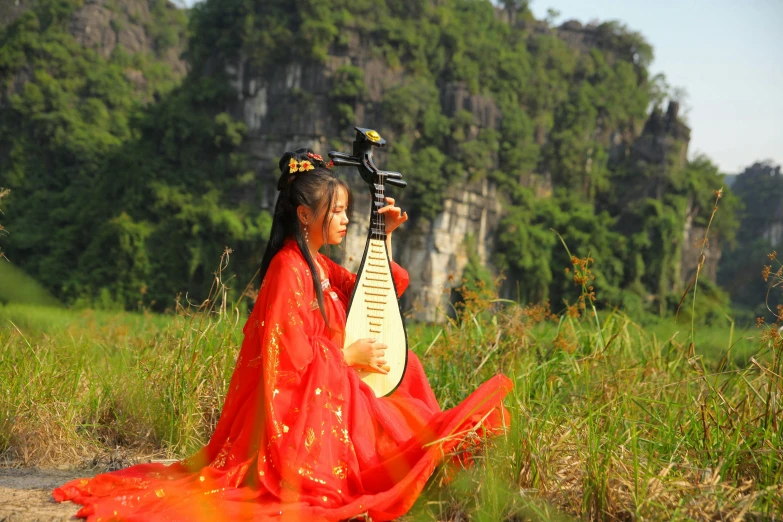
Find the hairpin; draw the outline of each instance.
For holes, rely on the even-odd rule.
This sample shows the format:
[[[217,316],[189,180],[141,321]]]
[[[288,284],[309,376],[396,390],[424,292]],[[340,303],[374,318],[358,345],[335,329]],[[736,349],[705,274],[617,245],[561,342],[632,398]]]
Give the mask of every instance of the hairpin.
[[[311,162],[307,160],[298,161],[293,158],[291,158],[288,165],[290,173],[300,172],[304,172],[316,169]]]
[[[318,161],[323,162],[323,157],[318,154],[312,152],[308,152],[307,155],[309,157]]]

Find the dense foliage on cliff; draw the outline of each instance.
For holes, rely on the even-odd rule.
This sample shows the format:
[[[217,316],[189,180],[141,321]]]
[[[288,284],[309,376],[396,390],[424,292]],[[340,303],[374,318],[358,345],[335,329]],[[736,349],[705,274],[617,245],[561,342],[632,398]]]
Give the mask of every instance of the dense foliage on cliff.
[[[0,76],[4,93],[0,129],[0,186],[12,189],[5,206],[6,255],[66,302],[81,301],[90,305],[135,307],[139,304],[171,307],[178,292],[206,296],[217,261],[228,244],[248,261],[268,228],[265,214],[229,202],[229,194],[246,180],[244,164],[235,151],[242,139],[243,126],[221,112],[231,91],[217,78],[192,78],[183,83],[156,53],[177,44],[177,35],[185,32],[187,20],[172,12],[164,0],[149,1],[151,19],[143,22],[156,48],[131,56],[119,45],[108,58],[79,44],[69,30],[69,21],[82,2],[67,0],[43,0],[0,33]],[[248,281],[255,270],[249,261],[231,266],[246,268],[239,280]]]
[[[204,37],[194,43],[193,56],[248,57],[251,66],[269,70],[291,61],[324,60],[330,55],[352,55],[353,65],[343,66],[334,77],[330,93],[336,125],[349,133],[353,120],[355,104],[365,104],[368,114],[382,114],[376,123],[385,135],[394,137],[386,165],[405,174],[411,184],[401,197],[416,219],[432,219],[440,212],[449,187],[488,177],[508,195],[507,214],[498,232],[495,264],[509,276],[506,294],[525,301],[550,298],[557,307],[570,292],[569,283],[556,275],[571,263],[552,229],[558,230],[577,255],[598,258],[595,272],[603,303],[664,314],[675,307],[683,287],[680,274],[686,214],[694,213],[695,223],[705,226],[713,208],[705,199],[722,186],[721,174],[705,157],[686,164],[675,160],[687,137],[682,136],[657,160],[639,159],[632,151],[633,139],[648,117],[648,106],[661,103],[666,96],[664,78],[649,76],[652,49],[641,36],[614,22],[593,27],[594,44],[569,46],[554,29],[534,20],[525,2],[508,2],[502,11],[485,1],[455,0],[434,3],[426,0],[387,0],[383,2],[331,0],[267,1],[231,0],[227,2],[204,2],[196,11],[193,24]],[[380,102],[365,94],[360,60],[380,58],[403,79],[384,90]],[[449,111],[444,92],[461,86],[489,103],[499,117],[482,119],[467,110]],[[730,240],[736,225],[730,193],[710,233]],[[553,197],[539,197],[535,185],[555,186]],[[713,301],[726,303],[720,292],[711,287]],[[474,262],[465,274],[474,277]]]
[[[240,254],[233,266],[240,287],[250,278],[268,226],[268,216],[230,196],[248,191],[253,179],[237,150],[243,139],[243,126],[222,112],[236,95],[222,66],[241,57],[251,69],[270,72],[292,61],[325,61],[332,55],[353,57],[333,75],[329,92],[334,127],[349,135],[352,123],[372,123],[393,140],[384,165],[403,172],[411,185],[402,196],[414,219],[432,220],[439,212],[450,187],[488,178],[499,185],[507,211],[497,235],[493,263],[508,276],[505,294],[523,301],[549,299],[557,308],[572,293],[571,284],[559,274],[572,263],[553,230],[559,232],[576,256],[594,258],[599,301],[608,306],[620,305],[634,312],[672,310],[684,286],[680,274],[686,215],[701,227],[711,219],[711,192],[721,186],[721,175],[705,157],[685,163],[676,159],[688,136],[677,135],[657,160],[637,153],[633,144],[648,117],[648,108],[666,99],[665,81],[648,73],[653,51],[642,36],[614,22],[591,28],[591,43],[567,43],[556,29],[534,19],[524,2],[507,2],[502,10],[480,0],[292,0],[205,0],[189,12],[190,39],[186,53],[192,71],[179,87],[155,56],[129,56],[118,49],[108,60],[78,46],[65,28],[77,0],[47,0],[0,34],[0,42],[12,49],[0,67],[8,91],[17,77],[26,79],[25,87],[4,99],[7,113],[0,130],[9,145],[0,150],[0,184],[14,189],[8,205],[9,255],[66,301],[101,298],[126,305],[168,303],[178,291],[204,296],[211,268],[225,245]],[[369,98],[359,60],[381,59],[400,80],[383,90],[381,100]],[[736,226],[731,196],[726,195],[710,234],[729,240]],[[459,91],[486,105],[486,111],[451,110],[445,93]],[[148,79],[144,93],[133,89],[127,70],[139,71]],[[354,122],[358,103],[380,121]],[[466,276],[487,279],[473,257]],[[165,28],[159,12],[151,8],[155,28]],[[159,32],[156,41],[167,42],[171,33]],[[713,288],[714,302],[721,302],[721,293]],[[157,102],[144,105],[153,93]]]
[[[747,168],[737,176],[732,188],[744,206],[740,213],[742,233],[737,239],[735,247],[725,251],[718,276],[718,282],[730,293],[732,301],[752,312],[757,316],[770,318],[770,312],[778,313],[777,306],[783,304],[783,296],[779,278],[772,277],[768,272],[777,270],[775,250],[783,241],[783,175],[780,165],[775,165],[770,162],[759,162]],[[765,267],[769,267],[767,274],[763,275]]]

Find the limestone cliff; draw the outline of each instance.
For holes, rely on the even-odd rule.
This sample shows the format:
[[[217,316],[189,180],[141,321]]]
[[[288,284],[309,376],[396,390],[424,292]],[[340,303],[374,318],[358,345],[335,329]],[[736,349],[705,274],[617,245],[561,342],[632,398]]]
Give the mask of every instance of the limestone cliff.
[[[165,61],[178,75],[184,75],[187,70],[186,62],[180,57],[183,50],[184,39],[169,42],[165,42],[155,34],[155,25],[165,23],[165,19],[156,19],[150,11],[155,5],[161,3],[154,0],[124,0],[120,2],[109,0],[85,0],[82,6],[72,15],[70,31],[82,45],[94,49],[102,55],[108,58],[117,46],[123,47],[126,52],[132,54],[149,52],[154,54]],[[171,1],[162,4],[165,11],[177,12],[178,8]]]
[[[236,200],[255,200],[262,209],[271,210],[276,197],[277,160],[283,151],[306,146],[324,155],[336,147],[347,151],[352,137],[351,125],[335,115],[335,102],[349,103],[352,121],[380,130],[393,146],[403,137],[393,135],[387,95],[417,79],[401,65],[390,66],[366,39],[372,36],[348,30],[323,60],[277,60],[273,68],[239,52],[228,57],[206,53],[205,62],[198,64],[197,75],[227,74],[237,95],[226,109],[248,127],[243,146],[257,173],[256,186],[232,195]],[[468,244],[475,245],[478,262],[490,267],[495,248],[494,242],[507,198],[485,174],[502,163],[497,151],[481,159],[495,165],[474,178],[467,167],[432,197],[443,201],[438,214],[418,215],[395,234],[394,257],[411,273],[411,283],[403,305],[418,320],[439,321],[449,312],[450,290],[459,285],[469,257]],[[172,36],[165,21],[182,14],[166,0],[84,0],[68,19],[67,27],[77,42],[108,59],[121,49],[130,54],[149,53],[166,62],[181,76],[188,70],[181,56],[185,42],[182,30]],[[678,121],[676,104],[665,114],[653,112],[643,129],[632,121],[619,127],[603,124],[597,112],[591,135],[615,160],[629,154],[649,164],[663,166],[638,189],[644,197],[660,197],[665,188],[666,159],[676,150],[676,163],[685,161],[689,131]],[[450,158],[460,158],[459,145],[467,143],[478,144],[483,133],[501,130],[505,116],[489,91],[444,77],[431,84],[436,93],[437,113],[452,123],[460,120],[460,139],[446,140],[440,150]],[[617,61],[618,54],[630,69],[643,59],[643,48],[636,53],[626,40],[619,46],[611,25],[584,25],[571,21],[555,29],[534,20],[509,17],[509,11],[497,10],[496,16],[517,28],[532,48],[540,44],[539,37],[558,47],[564,65],[598,47],[607,61]],[[367,186],[349,169],[342,172],[355,188],[354,219],[342,251],[334,253],[348,268],[356,269],[364,246],[370,202]],[[550,173],[544,160],[513,174],[513,182],[528,186],[538,198],[549,198],[560,181]],[[362,79],[362,93],[353,98],[336,100],[334,92],[344,71],[355,71]],[[550,141],[552,107],[547,117],[531,122],[531,132],[526,138],[542,151]],[[9,23],[37,0],[22,0],[0,11],[0,23]],[[144,74],[129,67],[124,74],[144,93]],[[560,86],[562,92],[548,102],[554,106],[569,96],[567,83]],[[685,234],[688,245],[699,232],[687,222]],[[589,173],[592,149],[585,148],[582,166]],[[404,202],[406,192],[389,188],[389,194]],[[692,266],[691,252],[683,252],[683,267]],[[386,151],[377,153],[379,165],[385,165]],[[15,86],[24,84],[24,70]],[[543,79],[543,89],[550,87]]]
[[[275,181],[276,163],[282,151],[309,146],[325,156],[331,148],[329,138],[340,134],[329,115],[329,91],[331,78],[342,65],[351,64],[362,68],[367,86],[367,98],[356,109],[357,118],[367,127],[383,128],[383,115],[367,108],[374,102],[380,101],[385,91],[399,84],[404,78],[374,59],[359,55],[355,56],[331,56],[325,64],[291,64],[274,75],[265,77],[255,76],[242,59],[228,66],[239,96],[231,112],[246,123],[249,132],[245,150],[253,157],[258,169],[262,208],[271,210],[276,197]],[[502,208],[494,187],[488,180],[452,188],[444,202],[444,211],[432,221],[422,219],[406,224],[395,236],[394,257],[411,273],[411,284],[404,300],[405,308],[413,308],[415,317],[420,320],[437,320],[448,307],[448,291],[459,282],[468,258],[463,241],[469,233],[478,239],[479,257],[483,263],[489,263],[493,236]],[[352,185],[354,196],[354,217],[342,251],[337,253],[346,267],[355,270],[360,262],[366,237],[370,205],[369,189],[352,170],[345,170],[345,176]],[[479,127],[496,128],[501,116],[492,99],[470,94],[462,84],[454,83],[443,86],[441,97],[445,114],[452,116],[463,109],[472,112]],[[301,93],[306,93],[306,110],[303,110]],[[378,162],[383,165],[383,151],[378,151]],[[388,195],[398,196],[392,188]],[[392,142],[394,136],[384,136]]]
[[[34,0],[6,0],[0,3],[0,29],[4,28],[15,20],[24,12],[30,8],[34,2]]]
[[[182,12],[173,3],[162,0],[124,0],[120,2],[113,0],[86,0],[72,13],[68,30],[78,43],[95,51],[105,58],[109,58],[117,48],[121,48],[127,53],[133,55],[139,53],[151,54],[168,65],[177,76],[182,77],[187,73],[187,63],[181,56],[185,45],[184,24],[171,24],[166,27],[167,18],[171,16],[182,16]],[[29,9],[35,6],[37,0],[7,0],[0,3],[0,28],[7,26]],[[144,91],[146,80],[140,71],[129,68],[125,72],[126,76],[135,86],[139,92]],[[20,88],[26,81],[29,71],[19,73],[13,84],[12,91]],[[163,12],[152,13],[155,8]]]
[[[341,136],[346,151],[351,135],[349,128],[338,128],[330,112],[330,89],[336,73],[343,66],[350,65],[361,69],[366,87],[365,95],[355,105],[355,120],[363,126],[384,129],[384,114],[378,111],[384,93],[405,81],[405,73],[387,67],[383,62],[365,53],[356,41],[347,50],[332,53],[324,63],[293,63],[266,73],[252,70],[249,60],[242,57],[226,66],[239,96],[230,109],[233,115],[247,123],[248,133],[245,149],[254,160],[258,172],[262,207],[271,210],[276,197],[275,182],[276,162],[283,151],[302,146],[310,147],[324,156],[334,145],[334,136]],[[419,219],[408,223],[395,234],[394,257],[411,273],[411,283],[403,304],[416,320],[439,321],[449,312],[449,292],[459,284],[468,259],[465,240],[469,235],[475,238],[480,262],[490,266],[496,229],[503,213],[503,196],[490,181],[485,179],[449,187],[441,213],[433,219]],[[678,119],[676,104],[672,104],[666,114],[654,112],[638,137],[626,129],[612,129],[607,139],[651,163],[663,163],[663,158],[679,146],[676,161],[681,164],[686,160],[689,131]],[[474,123],[468,132],[473,139],[483,129],[498,129],[503,116],[492,98],[472,93],[460,82],[448,82],[439,86],[442,112],[450,118],[461,111],[472,113]],[[352,170],[344,173],[353,184],[355,200],[353,221],[342,251],[337,255],[350,270],[358,266],[365,242],[370,201],[367,189]],[[605,35],[593,26],[582,26],[577,22],[568,22],[556,30],[557,34],[580,52],[588,52],[591,46],[607,46]],[[533,186],[539,197],[547,197],[553,189],[547,173],[531,172],[520,178],[520,183]],[[691,249],[683,250],[683,274],[693,264]],[[686,243],[700,232],[686,224]],[[652,183],[653,196],[660,196],[664,183]],[[547,135],[537,131],[537,141],[546,143]],[[385,153],[378,151],[378,163],[383,166]],[[395,136],[383,134],[393,146]],[[402,194],[399,190],[389,189],[391,196]],[[547,27],[538,27],[538,31],[552,32]]]

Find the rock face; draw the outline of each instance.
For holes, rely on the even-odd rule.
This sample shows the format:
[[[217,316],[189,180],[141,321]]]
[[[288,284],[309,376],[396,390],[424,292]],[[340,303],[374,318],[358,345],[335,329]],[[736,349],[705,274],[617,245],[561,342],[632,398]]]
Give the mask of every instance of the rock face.
[[[3,0],[0,4],[0,29],[4,28],[15,20],[24,12],[30,8],[33,4],[35,0]]]
[[[390,70],[377,59],[358,57],[332,56],[323,64],[292,63],[270,76],[262,76],[249,69],[246,61],[241,58],[227,69],[239,94],[230,112],[249,126],[245,149],[257,164],[261,208],[272,210],[277,196],[276,186],[277,162],[282,152],[300,147],[308,147],[325,156],[331,150],[328,139],[346,130],[335,128],[329,113],[329,88],[332,77],[341,66],[350,64],[361,68],[366,79],[366,101],[356,106],[356,119],[368,127],[379,128],[383,127],[383,116],[367,108],[374,102],[380,101],[387,90],[400,84],[404,77]],[[408,223],[395,234],[394,258],[407,268],[411,276],[411,283],[405,296],[404,307],[413,309],[413,315],[417,320],[434,321],[443,319],[448,309],[450,289],[459,283],[469,255],[463,242],[468,235],[476,237],[479,257],[483,263],[489,263],[493,234],[500,216],[501,208],[493,185],[486,180],[454,189],[444,201],[444,211],[431,222],[423,219]],[[354,196],[354,216],[341,251],[334,251],[335,256],[349,269],[355,270],[359,265],[366,240],[370,206],[368,186],[357,177],[354,170],[345,170],[345,177],[351,185]],[[460,111],[471,111],[477,123],[472,131],[475,135],[482,128],[496,128],[502,115],[491,98],[470,94],[464,84],[450,83],[444,86],[441,95],[444,113],[450,117]],[[378,150],[377,163],[383,167],[383,150]]]
[[[678,117],[679,107],[678,102],[670,102],[665,113],[657,109],[653,110],[644,126],[641,134],[634,140],[631,148],[634,158],[649,165],[652,171],[629,192],[629,198],[647,198],[662,199],[669,183],[668,177],[671,170],[685,168],[691,131]],[[685,218],[679,263],[679,284],[686,286],[696,271],[701,254],[706,257],[700,276],[715,282],[717,277],[717,271],[722,252],[721,244],[719,238],[710,238],[702,253],[702,242],[707,228],[693,223],[700,210],[691,199],[685,210]]]
[[[72,15],[70,31],[79,42],[86,47],[93,48],[107,59],[117,46],[121,46],[130,54],[149,52],[157,54],[167,62],[176,74],[183,75],[187,72],[186,62],[180,58],[183,48],[178,44],[163,49],[151,33],[150,26],[151,17],[150,9],[155,0],[125,0],[121,2],[114,2],[110,0],[85,0],[82,6]],[[178,9],[173,3],[166,2],[166,9],[174,10]]]
[[[683,233],[682,256],[680,270],[680,281],[685,287],[697,271],[701,252],[701,245],[706,231],[706,227],[692,224],[698,210],[693,205],[692,200],[688,206]],[[703,253],[705,257],[704,264],[700,272],[700,277],[705,277],[714,283],[717,279],[718,268],[722,254],[722,246],[719,238],[712,237],[706,244]]]
[[[70,21],[70,32],[79,43],[98,52],[107,59],[119,45],[129,54],[144,53],[152,53],[169,65],[177,76],[184,76],[187,71],[187,64],[181,57],[185,40],[163,47],[153,34],[153,16],[150,8],[158,2],[154,0],[124,0],[120,2],[112,0],[84,0],[83,5],[74,11]],[[35,0],[1,0],[0,5],[0,29],[15,21],[21,14],[35,5]],[[129,70],[125,72],[131,81],[141,90],[146,81],[139,71]],[[165,10],[178,10],[172,2],[165,2]],[[19,86],[25,84],[25,71],[15,83]]]
[[[465,239],[469,236],[474,237],[479,259],[483,265],[490,265],[494,234],[503,212],[495,185],[485,179],[478,182],[456,188],[445,202],[443,211],[431,222],[421,219],[402,238],[402,251],[399,258],[402,265],[408,268],[411,278],[410,291],[404,304],[412,307],[415,319],[437,322],[446,318],[449,312],[449,290],[460,284],[463,271],[468,262],[468,253]]]
[[[743,229],[748,231],[745,238],[754,237],[759,237],[769,242],[774,249],[783,245],[783,174],[781,165],[775,165],[770,161],[755,163],[736,176],[735,184],[738,194],[748,209],[744,212]]]
[[[385,92],[406,80],[404,72],[394,71],[375,58],[366,56],[358,46],[347,53],[329,56],[325,63],[291,63],[268,74],[253,71],[243,57],[226,66],[239,96],[229,111],[248,125],[248,135],[245,150],[256,163],[261,207],[272,211],[276,197],[277,162],[282,152],[308,146],[324,157],[333,148],[329,140],[335,136],[347,137],[346,129],[337,128],[329,111],[329,91],[334,74],[341,66],[350,65],[362,69],[366,87],[364,99],[355,106],[356,120],[366,127],[380,129],[384,127],[384,116],[371,107],[379,107]],[[414,319],[422,321],[442,321],[450,311],[450,291],[459,285],[468,259],[466,237],[473,236],[480,262],[489,266],[497,226],[502,216],[501,200],[492,182],[484,180],[453,188],[447,195],[442,212],[431,221],[423,219],[408,223],[395,233],[394,258],[407,268],[412,279],[402,304]],[[678,161],[685,162],[690,130],[678,120],[678,106],[673,102],[666,113],[654,112],[639,139],[624,135],[613,138],[618,144],[632,142],[634,153],[652,163],[660,162],[680,144],[685,143],[678,153]],[[484,128],[498,129],[502,116],[493,99],[470,93],[464,84],[453,82],[439,86],[443,113],[450,117],[463,110],[473,114],[475,125],[469,131],[473,138]],[[355,270],[360,263],[366,239],[370,204],[368,188],[352,171],[345,170],[345,176],[353,186],[354,214],[344,245],[333,254],[348,268]],[[566,23],[556,31],[578,49],[600,44],[601,36],[594,27]],[[519,180],[533,189],[539,197],[549,197],[553,188],[545,173],[531,173],[528,180]],[[653,197],[662,196],[665,179],[652,185]],[[683,267],[695,265],[687,248],[683,255]],[[699,231],[687,225],[687,239],[698,236]],[[383,168],[383,150],[376,153],[378,164]],[[393,144],[394,136],[383,136]]]

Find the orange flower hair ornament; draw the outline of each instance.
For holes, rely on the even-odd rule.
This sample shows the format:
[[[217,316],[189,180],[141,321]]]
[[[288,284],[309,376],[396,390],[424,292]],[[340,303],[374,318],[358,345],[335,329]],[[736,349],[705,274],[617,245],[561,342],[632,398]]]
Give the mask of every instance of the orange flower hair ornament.
[[[289,173],[304,172],[309,171],[315,168],[311,162],[307,160],[298,161],[292,157],[289,162]]]

